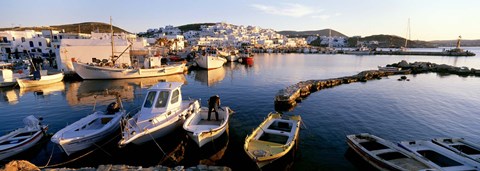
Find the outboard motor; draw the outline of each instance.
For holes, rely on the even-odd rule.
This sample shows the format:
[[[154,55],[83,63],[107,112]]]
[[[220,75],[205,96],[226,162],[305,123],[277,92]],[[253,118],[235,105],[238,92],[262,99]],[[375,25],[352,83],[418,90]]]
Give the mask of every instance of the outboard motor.
[[[110,103],[107,107],[107,114],[114,114],[120,110],[120,107],[118,103],[114,102]]]

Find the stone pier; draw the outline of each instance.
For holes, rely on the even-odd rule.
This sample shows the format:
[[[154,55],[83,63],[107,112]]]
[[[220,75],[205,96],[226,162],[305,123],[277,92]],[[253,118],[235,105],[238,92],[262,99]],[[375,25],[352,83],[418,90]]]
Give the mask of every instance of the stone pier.
[[[408,63],[404,60],[401,62],[387,65],[387,67],[397,67],[401,69],[397,71],[389,71],[371,70],[363,71],[355,75],[336,78],[317,80],[313,80],[303,81],[287,87],[278,91],[274,99],[275,110],[280,111],[289,111],[293,109],[299,101],[306,97],[313,92],[343,84],[347,84],[357,82],[365,82],[369,80],[380,79],[387,76],[394,75],[400,75],[424,73],[432,72],[448,74],[454,74],[462,76],[480,76],[480,69],[470,69],[466,67],[458,67],[442,64],[438,64],[427,62],[420,62]]]

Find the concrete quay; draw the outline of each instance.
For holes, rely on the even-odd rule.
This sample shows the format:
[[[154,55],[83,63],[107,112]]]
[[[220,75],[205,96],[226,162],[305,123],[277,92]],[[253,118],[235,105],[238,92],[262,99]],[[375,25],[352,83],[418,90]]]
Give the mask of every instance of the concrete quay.
[[[377,55],[413,55],[432,56],[475,56],[476,54],[472,52],[467,51],[461,52],[446,51],[440,52],[432,52],[414,51],[375,51],[374,54]]]
[[[438,64],[427,62],[420,62],[408,63],[404,60],[400,61],[402,62],[387,65],[387,67],[397,67],[402,69],[398,71],[389,71],[371,70],[363,71],[355,75],[335,78],[316,80],[301,81],[278,91],[274,99],[275,110],[280,111],[288,111],[293,110],[297,103],[312,93],[323,89],[356,82],[366,82],[369,80],[380,79],[387,76],[394,75],[402,75],[424,73],[433,72],[447,74],[454,74],[462,76],[480,76],[480,69],[469,68],[465,67],[457,67],[444,64]]]
[[[148,167],[137,166],[119,165],[100,165],[96,168],[94,167],[72,168],[45,168],[41,169],[33,164],[27,161],[23,160],[15,160],[8,163],[2,168],[0,170],[11,171],[20,171],[24,170],[35,171],[118,171],[116,170],[125,171],[231,171],[230,167],[220,166],[215,166],[199,165],[186,168],[183,166],[177,166],[172,168],[160,165]]]

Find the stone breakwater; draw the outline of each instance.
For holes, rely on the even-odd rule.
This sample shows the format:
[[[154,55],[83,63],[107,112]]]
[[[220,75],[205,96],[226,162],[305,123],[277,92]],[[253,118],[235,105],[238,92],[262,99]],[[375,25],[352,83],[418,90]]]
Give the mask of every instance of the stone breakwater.
[[[41,171],[39,170],[46,171],[115,171],[119,170],[124,171],[231,171],[230,167],[220,166],[211,166],[201,165],[184,168],[184,166],[179,166],[171,168],[169,167],[159,165],[150,167],[135,166],[119,165],[100,165],[96,168],[92,167],[74,168],[49,168],[41,169],[33,164],[27,161],[23,160],[15,160],[6,164],[4,168],[0,168],[0,170],[13,171],[20,171],[24,170],[35,171]]]
[[[400,70],[391,70],[387,71],[381,70],[371,70],[363,71],[355,75],[336,78],[303,81],[287,87],[278,91],[274,99],[275,110],[280,111],[288,111],[293,109],[297,103],[310,94],[319,90],[336,86],[343,84],[347,84],[357,82],[364,82],[375,79],[392,75],[400,75],[424,73],[433,72],[445,74],[454,74],[462,76],[480,76],[480,69],[469,68],[465,67],[457,67],[444,64],[437,64],[429,62],[419,62],[409,63],[404,60],[400,62],[387,65],[387,67],[396,67]]]

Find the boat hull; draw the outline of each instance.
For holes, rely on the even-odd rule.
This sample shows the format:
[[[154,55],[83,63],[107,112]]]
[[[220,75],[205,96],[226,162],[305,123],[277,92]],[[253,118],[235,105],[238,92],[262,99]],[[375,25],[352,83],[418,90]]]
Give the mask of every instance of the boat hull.
[[[142,128],[140,128],[136,122],[135,118],[131,118],[125,121],[125,125],[123,127],[122,134],[122,138],[119,143],[119,147],[123,147],[130,143],[137,144],[135,145],[140,145],[145,143],[162,137],[172,132],[183,124],[186,116],[187,118],[192,112],[198,112],[200,107],[199,102],[196,100],[189,102],[184,102],[188,104],[179,111],[172,115],[165,121],[160,124],[156,125],[148,125]],[[158,118],[164,118],[162,114],[156,116],[156,118],[152,118],[152,120]],[[136,116],[139,114],[137,112]]]
[[[200,55],[199,57],[195,58],[195,61],[200,68],[211,70],[209,69],[214,69],[222,67],[226,62],[227,61],[225,58],[213,56],[205,55],[206,56]]]
[[[209,142],[213,141],[222,135],[228,127],[229,118],[230,112],[229,114],[230,108],[226,107],[221,111],[218,112],[221,121],[212,121],[215,124],[206,124],[200,125],[198,121],[204,121],[208,119],[208,108],[202,107],[200,112],[192,115],[187,119],[183,125],[183,127],[187,133],[188,136],[195,141],[200,148]],[[213,111],[211,114],[213,119],[215,118],[215,114]],[[221,123],[216,126],[217,122]]]
[[[17,145],[4,149],[0,149],[0,160],[7,158],[20,153],[32,147],[36,144],[43,138],[44,134],[42,130],[38,130],[33,136],[21,143],[20,143]],[[48,128],[45,126],[44,125],[43,130],[45,130]]]
[[[297,145],[299,134],[301,118],[300,116],[291,116],[285,119],[281,114],[275,113],[270,113],[266,119],[255,129],[251,135],[247,136],[244,146],[244,150],[252,160],[256,163],[259,168],[261,168],[281,158],[288,153]],[[286,131],[281,129],[280,123],[283,127],[286,123],[287,125]],[[269,135],[267,137],[277,137],[270,140],[268,138],[264,139],[264,135]],[[278,137],[288,138],[278,141],[273,139],[283,139]],[[270,128],[274,125],[278,125],[274,128]]]
[[[41,79],[37,80],[31,80],[27,78],[17,79],[17,82],[20,87],[32,87],[46,85],[55,83],[60,82],[62,81],[64,76],[63,73],[57,73],[57,74],[42,76]]]
[[[111,68],[107,67],[91,66],[83,63],[73,62],[74,67],[77,74],[83,79],[119,79],[138,78],[149,77],[164,76],[183,73],[185,69],[185,63],[180,64],[176,64],[167,66],[163,66],[158,68],[146,69],[129,69]]]
[[[125,110],[121,110],[114,115],[108,115],[95,113],[83,118],[76,122],[64,128],[53,135],[51,140],[55,143],[60,146],[63,151],[68,155],[70,155],[76,152],[83,150],[92,146],[96,143],[104,139],[115,132],[119,130],[121,118],[126,114]],[[83,127],[86,123],[91,123],[96,120],[100,120],[103,119],[111,119],[102,127],[98,129],[89,129],[77,131],[73,131],[79,129],[79,127]],[[78,134],[75,136],[63,137],[68,134],[74,132],[80,132],[85,134]]]

